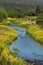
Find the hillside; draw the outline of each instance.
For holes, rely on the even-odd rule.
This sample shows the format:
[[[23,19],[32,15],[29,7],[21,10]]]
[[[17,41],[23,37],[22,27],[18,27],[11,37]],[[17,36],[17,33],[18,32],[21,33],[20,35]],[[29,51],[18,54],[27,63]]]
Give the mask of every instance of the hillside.
[[[0,5],[8,8],[13,8],[14,9],[16,7],[28,9],[35,8],[36,5],[39,5],[43,7],[43,0],[0,0]]]
[[[20,3],[25,4],[31,3],[30,4],[34,3],[32,4],[37,3],[42,3],[43,0],[0,0],[0,3],[6,3],[13,4],[11,3],[22,4]]]

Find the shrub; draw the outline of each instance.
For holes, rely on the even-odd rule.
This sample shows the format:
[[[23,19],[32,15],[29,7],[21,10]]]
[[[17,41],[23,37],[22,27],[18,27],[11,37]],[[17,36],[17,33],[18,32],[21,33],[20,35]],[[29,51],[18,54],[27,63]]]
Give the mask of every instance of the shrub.
[[[7,11],[3,8],[5,7],[0,7],[0,21],[4,21],[2,20],[8,17]]]
[[[36,11],[35,9],[36,13],[40,13],[41,11],[41,9],[39,5],[36,6]]]
[[[43,26],[43,16],[38,16],[38,18],[36,20],[36,24],[41,25]]]
[[[15,18],[13,17],[15,17],[19,18],[24,17],[24,13],[22,12],[20,11],[22,10],[13,9],[15,10],[8,10],[8,13],[9,17]]]
[[[26,15],[31,16],[35,16],[35,14],[36,16],[35,11],[31,11],[33,10],[26,12]]]

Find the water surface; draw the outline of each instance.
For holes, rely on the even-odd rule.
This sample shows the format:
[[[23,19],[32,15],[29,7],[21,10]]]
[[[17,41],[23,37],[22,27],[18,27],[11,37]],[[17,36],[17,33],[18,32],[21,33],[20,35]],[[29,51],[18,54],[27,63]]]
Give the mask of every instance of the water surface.
[[[35,59],[39,60],[43,60],[43,47],[39,44],[33,39],[29,36],[26,34],[26,29],[15,26],[11,26],[18,32],[18,39],[15,41],[13,43],[10,47],[10,49],[12,52],[15,47],[21,51],[18,53],[18,57],[20,57],[24,59],[25,60],[30,60],[28,59],[34,60]]]

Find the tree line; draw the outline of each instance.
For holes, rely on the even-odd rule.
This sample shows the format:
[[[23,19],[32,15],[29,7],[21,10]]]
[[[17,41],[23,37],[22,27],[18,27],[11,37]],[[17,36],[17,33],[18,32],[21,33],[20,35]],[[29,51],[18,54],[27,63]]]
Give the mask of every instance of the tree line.
[[[18,8],[12,9],[14,10],[10,9],[7,9],[3,7],[0,6],[0,22],[4,20],[5,18],[10,17],[15,18],[13,17],[21,18],[22,16],[22,18],[26,16],[38,16],[37,21],[36,19],[37,23],[37,24],[41,25],[40,24],[42,25],[43,21],[43,11],[38,4],[35,9],[36,10],[32,10],[24,11],[22,9]]]

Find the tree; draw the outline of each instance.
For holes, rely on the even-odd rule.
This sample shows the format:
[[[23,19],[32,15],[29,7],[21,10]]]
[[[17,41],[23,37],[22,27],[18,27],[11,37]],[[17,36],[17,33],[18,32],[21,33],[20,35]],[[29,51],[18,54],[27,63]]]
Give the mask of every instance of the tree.
[[[26,12],[25,15],[31,16],[35,16],[35,11],[34,10],[30,10]]]
[[[8,11],[8,16],[14,18],[15,17],[20,18],[24,17],[24,13],[21,9],[17,8],[16,8],[12,10],[8,9],[10,10],[6,10]]]
[[[5,7],[0,7],[0,21],[2,21],[7,17],[8,17],[7,11],[3,8]]]
[[[40,6],[38,4],[36,7],[36,11],[35,9],[36,13],[40,13],[41,11]]]
[[[43,26],[43,16],[38,16],[36,20],[36,24]]]

